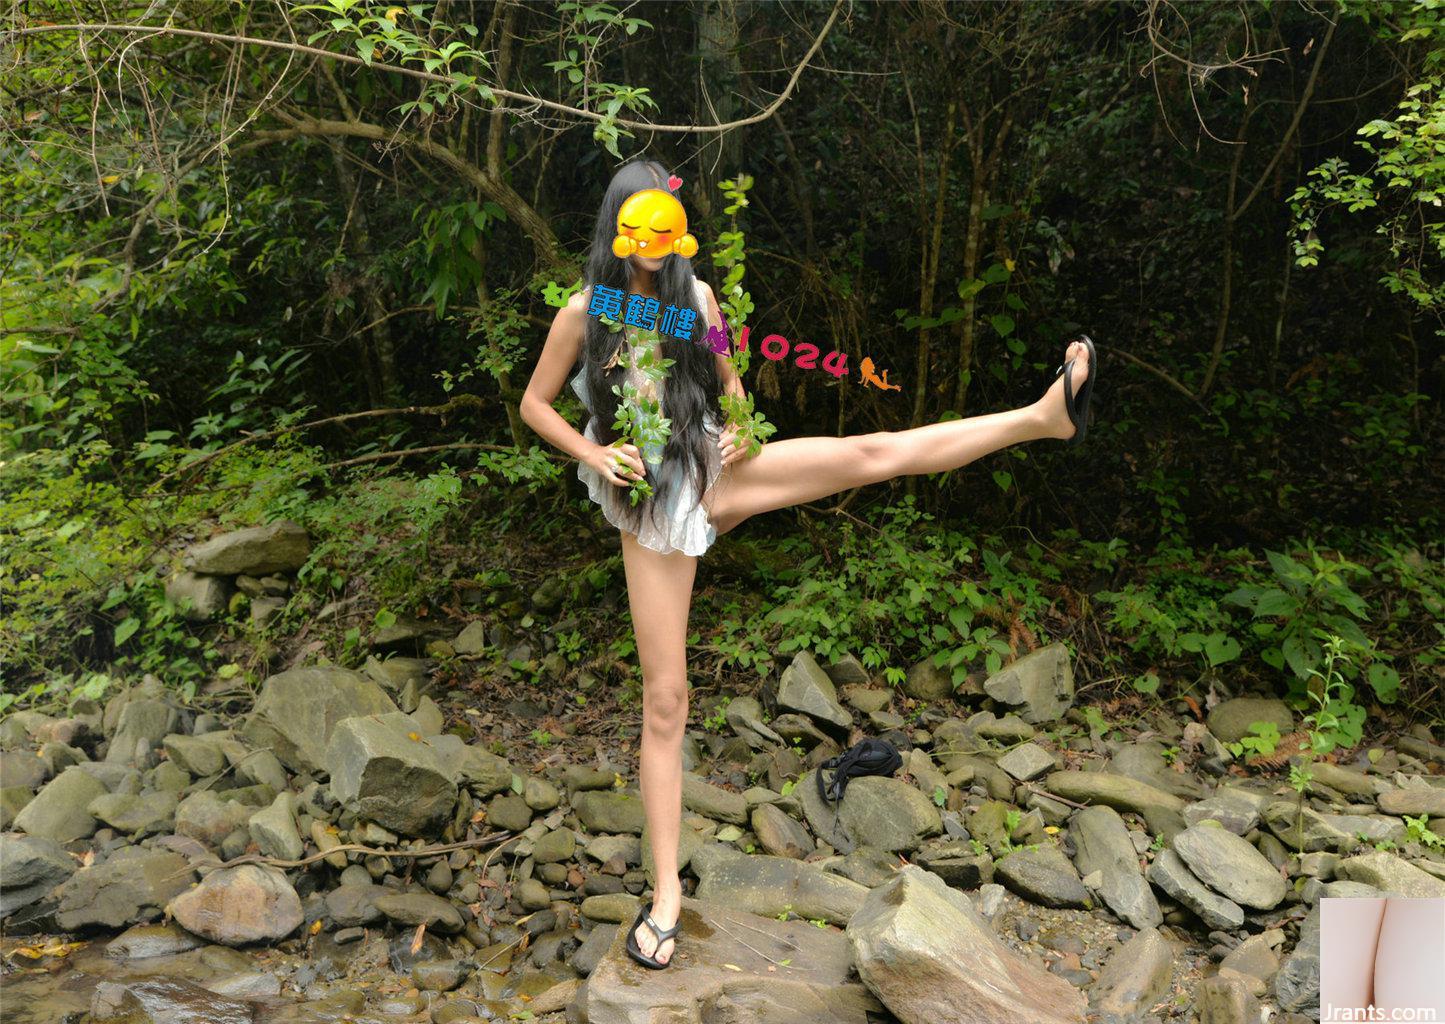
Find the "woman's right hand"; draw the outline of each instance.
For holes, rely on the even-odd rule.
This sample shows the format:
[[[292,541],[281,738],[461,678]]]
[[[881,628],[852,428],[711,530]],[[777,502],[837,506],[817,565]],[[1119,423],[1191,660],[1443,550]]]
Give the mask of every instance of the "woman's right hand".
[[[617,486],[629,486],[631,482],[645,477],[646,469],[637,446],[630,443],[615,443],[611,445],[595,445],[584,462],[600,473],[602,477]]]

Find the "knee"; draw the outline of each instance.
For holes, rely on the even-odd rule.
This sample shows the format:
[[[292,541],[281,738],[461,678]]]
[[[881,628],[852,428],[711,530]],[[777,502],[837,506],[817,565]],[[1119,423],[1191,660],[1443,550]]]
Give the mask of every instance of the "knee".
[[[893,466],[897,451],[894,432],[882,431],[852,436],[856,464],[865,471],[869,478],[886,479],[894,475]]]
[[[661,736],[681,735],[685,728],[688,712],[688,699],[685,680],[679,679],[674,681],[649,680],[644,687],[643,708],[645,728]]]

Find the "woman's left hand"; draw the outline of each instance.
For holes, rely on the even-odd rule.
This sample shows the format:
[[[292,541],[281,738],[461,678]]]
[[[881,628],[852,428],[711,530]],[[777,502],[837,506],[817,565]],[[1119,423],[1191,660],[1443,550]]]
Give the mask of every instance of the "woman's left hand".
[[[725,467],[736,461],[751,457],[748,450],[748,446],[739,438],[735,429],[732,425],[728,425],[723,430],[719,439],[719,445],[721,456],[721,465]]]

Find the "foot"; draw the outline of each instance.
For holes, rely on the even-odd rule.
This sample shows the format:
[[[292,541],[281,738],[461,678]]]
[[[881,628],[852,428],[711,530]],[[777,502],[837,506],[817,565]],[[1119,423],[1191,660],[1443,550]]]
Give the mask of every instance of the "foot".
[[[1037,405],[1043,421],[1044,436],[1067,440],[1076,434],[1077,428],[1070,420],[1064,397],[1065,377],[1061,373]],[[1071,359],[1075,362],[1069,376],[1074,397],[1078,396],[1079,392],[1087,378],[1090,369],[1088,348],[1079,340],[1070,344],[1064,356],[1065,364]]]
[[[675,925],[680,914],[681,890],[679,882],[676,886],[656,888],[653,894],[651,916],[659,927],[666,929]],[[673,937],[663,940],[659,950],[655,933],[643,922],[634,933],[636,943],[643,954],[662,963],[669,962],[675,945]]]

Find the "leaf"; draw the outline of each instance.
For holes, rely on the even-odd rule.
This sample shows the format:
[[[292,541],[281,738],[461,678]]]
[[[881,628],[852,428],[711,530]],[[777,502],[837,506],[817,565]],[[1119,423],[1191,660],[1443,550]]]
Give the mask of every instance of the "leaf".
[[[1214,633],[1207,638],[1204,647],[1209,664],[1215,666],[1238,658],[1241,652],[1241,646],[1236,640],[1223,633]]]
[[[114,644],[118,647],[124,644],[129,638],[135,634],[140,625],[140,620],[132,615],[117,625],[114,632]]]
[[[417,926],[408,951],[413,955],[419,952],[423,944],[426,926],[425,921]]]

